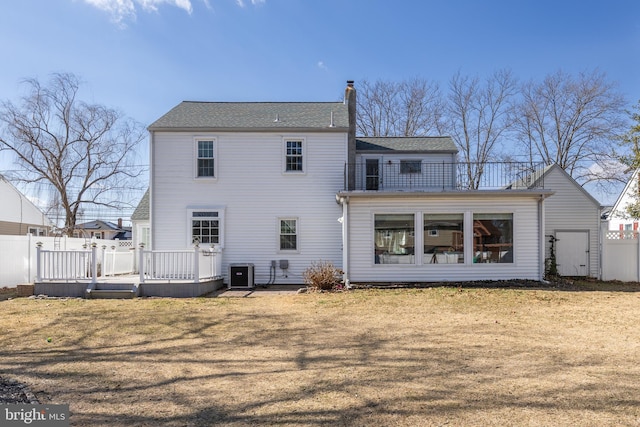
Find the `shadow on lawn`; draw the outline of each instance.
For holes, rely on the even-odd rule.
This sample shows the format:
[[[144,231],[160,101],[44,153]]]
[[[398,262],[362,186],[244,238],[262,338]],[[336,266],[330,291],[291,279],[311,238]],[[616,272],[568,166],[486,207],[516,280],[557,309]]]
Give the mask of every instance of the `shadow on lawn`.
[[[629,370],[614,381],[594,379],[596,374],[616,368],[595,352],[578,359],[532,335],[528,345],[517,342],[509,346],[498,346],[511,340],[510,332],[497,322],[479,321],[452,333],[451,322],[436,320],[437,314],[419,313],[419,318],[388,319],[383,325],[349,329],[330,310],[278,315],[262,312],[216,312],[217,307],[202,303],[203,310],[196,312],[194,305],[182,310],[159,309],[157,317],[129,332],[127,322],[140,320],[140,313],[119,309],[103,311],[99,324],[84,310],[73,310],[52,318],[43,327],[20,330],[27,338],[54,335],[52,346],[40,341],[27,342],[18,351],[0,347],[0,374],[20,373],[23,379],[48,386],[33,390],[44,402],[71,404],[71,425],[148,425],[179,426],[240,425],[406,425],[457,420],[473,421],[477,414],[521,411],[566,414],[575,420],[578,412],[588,421],[591,414],[627,414],[626,408],[640,408],[636,386],[640,378],[638,370]],[[561,381],[571,370],[586,373],[575,381]],[[130,343],[117,343],[117,338],[127,334],[141,334]],[[74,339],[64,339],[66,329],[81,331]],[[17,342],[21,337],[7,333],[1,340]]]

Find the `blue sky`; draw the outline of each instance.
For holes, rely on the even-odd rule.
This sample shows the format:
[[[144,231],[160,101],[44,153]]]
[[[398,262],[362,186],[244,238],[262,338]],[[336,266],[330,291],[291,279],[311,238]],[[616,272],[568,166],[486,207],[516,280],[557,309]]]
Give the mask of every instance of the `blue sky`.
[[[632,104],[640,100],[640,0],[460,0],[386,1],[366,0],[18,0],[0,4],[0,100],[17,100],[22,91],[19,80],[33,76],[45,81],[51,72],[74,72],[86,81],[81,98],[123,110],[126,115],[148,125],[182,100],[225,101],[333,101],[341,98],[346,80],[377,79],[396,80],[419,77],[438,82],[444,89],[455,72],[483,77],[500,68],[509,68],[519,80],[539,79],[560,69],[569,73],[599,69],[605,72]],[[6,153],[0,153],[0,165],[6,164]]]

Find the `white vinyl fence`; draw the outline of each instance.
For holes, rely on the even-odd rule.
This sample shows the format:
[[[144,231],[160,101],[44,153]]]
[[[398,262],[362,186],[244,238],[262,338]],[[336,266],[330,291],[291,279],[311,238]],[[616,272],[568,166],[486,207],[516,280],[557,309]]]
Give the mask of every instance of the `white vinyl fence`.
[[[604,230],[602,241],[602,280],[618,280],[626,282],[640,282],[640,240],[638,235],[639,231],[616,231]]]
[[[130,274],[134,271],[135,251],[130,241],[117,241],[113,242],[110,242],[106,247],[102,246],[102,258],[101,262],[102,274],[104,276],[112,276],[126,274]]]
[[[82,238],[32,236],[12,236],[0,235],[0,287],[15,287],[19,284],[33,283],[36,279],[37,271],[37,242],[42,243],[41,252],[43,252],[42,275],[50,278],[61,277],[91,278],[91,272],[89,266],[91,241]],[[133,262],[135,255],[130,241],[94,240],[98,246],[97,256],[101,275],[127,274],[133,272]]]

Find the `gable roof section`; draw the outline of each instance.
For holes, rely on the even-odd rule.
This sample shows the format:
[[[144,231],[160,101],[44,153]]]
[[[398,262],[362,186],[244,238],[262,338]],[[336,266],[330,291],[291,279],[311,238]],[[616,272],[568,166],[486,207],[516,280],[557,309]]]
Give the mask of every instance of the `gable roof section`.
[[[636,169],[631,176],[627,182],[624,188],[616,200],[610,212],[610,214],[616,215],[615,214],[623,209],[622,203],[626,195],[631,191],[633,191],[633,184],[638,182],[638,176],[640,169]]]
[[[0,173],[0,202],[15,206],[19,213],[13,216],[13,210],[6,206],[0,210],[0,221],[13,222],[27,224],[40,225],[48,227],[54,226],[54,224],[43,211],[39,208],[15,186],[6,178]]]
[[[448,136],[439,136],[435,137],[356,137],[356,150],[359,152],[386,152],[390,151],[403,152],[432,152],[457,153],[458,150],[452,138]]]
[[[514,183],[507,187],[507,189],[525,188],[532,189],[545,187],[542,185],[545,177],[555,170],[562,175],[575,187],[580,191],[596,206],[600,208],[602,207],[600,203],[572,177],[566,171],[556,164],[546,166],[545,168],[537,170],[524,179]]]
[[[149,209],[149,190],[148,188],[133,213],[131,217],[132,222],[133,221],[146,220],[150,220]]]
[[[151,131],[207,130],[260,131],[304,130],[344,132],[348,129],[348,116],[347,105],[342,102],[202,102],[184,101],[162,116],[147,128]]]

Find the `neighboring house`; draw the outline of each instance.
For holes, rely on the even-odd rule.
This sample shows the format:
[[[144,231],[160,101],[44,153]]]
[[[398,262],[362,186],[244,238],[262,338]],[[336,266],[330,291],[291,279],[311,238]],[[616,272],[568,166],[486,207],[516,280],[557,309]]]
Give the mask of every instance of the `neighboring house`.
[[[640,189],[639,191],[640,179],[639,170],[635,170],[634,172],[617,199],[613,207],[607,216],[608,222],[608,230],[637,231],[639,227],[639,220],[636,218],[632,218],[627,212],[627,206],[637,202],[640,200]]]
[[[465,165],[456,163],[456,148],[450,137],[419,138],[372,138],[355,136],[356,103],[353,82],[348,82],[344,102],[296,102],[246,103],[183,102],[150,125],[151,185],[147,199],[152,248],[159,251],[192,247],[193,242],[221,249],[223,275],[235,264],[254,265],[256,283],[301,283],[303,271],[317,260],[329,261],[344,271],[345,282],[413,282],[518,279],[543,280],[545,245],[544,203],[554,193],[544,186],[520,185],[504,188],[528,171],[515,164],[490,166],[501,176],[499,183],[473,190],[465,189]]]
[[[140,244],[144,244],[144,248],[151,249],[150,230],[149,201],[149,192],[148,188],[141,200],[131,216],[132,226],[132,233],[133,247],[138,248]]]
[[[597,200],[592,196],[565,171],[559,166],[555,164],[546,167],[536,174],[537,179],[543,181],[544,187],[553,189],[554,194],[545,200],[544,204],[545,210],[544,214],[546,251],[545,259],[550,259],[552,243],[555,254],[558,274],[564,276],[600,277],[601,216],[603,208]]]
[[[131,240],[131,227],[123,227],[121,218],[119,219],[117,224],[108,221],[96,220],[89,222],[75,225],[73,233],[74,237],[102,239],[107,240]]]
[[[0,203],[2,207],[0,210],[0,234],[5,235],[25,235],[29,233],[38,236],[48,236],[54,224],[49,220],[43,212],[39,209],[13,185],[0,174]]]

